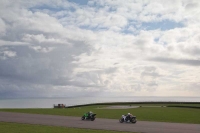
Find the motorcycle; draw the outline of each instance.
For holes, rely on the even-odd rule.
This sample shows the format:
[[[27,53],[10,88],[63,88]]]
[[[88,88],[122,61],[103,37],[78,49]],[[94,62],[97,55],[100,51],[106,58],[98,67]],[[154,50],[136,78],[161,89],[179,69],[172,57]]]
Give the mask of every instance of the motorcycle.
[[[126,115],[122,115],[122,116],[119,120],[120,123],[127,122],[127,123],[131,122],[132,123],[136,123],[137,121],[136,116],[130,116],[130,118],[128,120]]]
[[[89,120],[94,121],[96,117],[95,118],[96,114],[92,114],[89,116],[85,113],[81,118],[81,120]]]

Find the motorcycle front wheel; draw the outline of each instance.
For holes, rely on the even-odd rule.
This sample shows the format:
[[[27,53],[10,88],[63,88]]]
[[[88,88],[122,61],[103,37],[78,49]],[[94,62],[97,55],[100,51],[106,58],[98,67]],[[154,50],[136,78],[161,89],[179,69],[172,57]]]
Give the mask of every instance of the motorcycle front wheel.
[[[119,120],[120,123],[123,123],[124,121],[123,117],[122,119],[121,117]]]
[[[83,116],[82,115],[81,120],[85,120],[85,116]]]

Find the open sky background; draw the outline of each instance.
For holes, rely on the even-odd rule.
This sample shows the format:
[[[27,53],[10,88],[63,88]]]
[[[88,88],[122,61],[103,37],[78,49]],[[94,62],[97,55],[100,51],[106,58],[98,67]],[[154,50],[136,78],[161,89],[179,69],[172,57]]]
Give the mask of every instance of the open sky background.
[[[27,97],[66,97],[89,96],[158,96],[186,96],[199,97],[200,95],[200,0],[67,0],[34,0],[30,1],[24,0],[0,0],[0,98]]]

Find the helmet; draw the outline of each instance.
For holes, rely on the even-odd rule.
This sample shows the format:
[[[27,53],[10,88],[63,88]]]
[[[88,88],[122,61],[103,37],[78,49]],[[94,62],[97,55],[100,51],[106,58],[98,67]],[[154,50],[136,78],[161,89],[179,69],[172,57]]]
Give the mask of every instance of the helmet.
[[[91,110],[89,113],[93,113]]]
[[[130,113],[127,114],[130,115]]]

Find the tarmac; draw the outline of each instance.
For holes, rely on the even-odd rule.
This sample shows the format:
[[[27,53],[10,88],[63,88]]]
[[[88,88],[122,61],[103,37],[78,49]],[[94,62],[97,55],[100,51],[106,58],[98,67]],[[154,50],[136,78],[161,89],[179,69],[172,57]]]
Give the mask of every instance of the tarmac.
[[[97,113],[97,118],[93,121],[86,120],[82,121],[81,116],[79,117],[62,116],[50,115],[33,114],[17,113],[4,112],[0,112],[0,122],[11,122],[29,124],[36,124],[54,126],[70,127],[77,128],[98,129],[104,130],[123,131],[133,132],[148,133],[200,133],[200,124],[187,124],[175,123],[159,122],[139,121],[138,120],[136,124],[128,123],[119,123],[119,119],[106,119],[98,118],[98,114]]]

